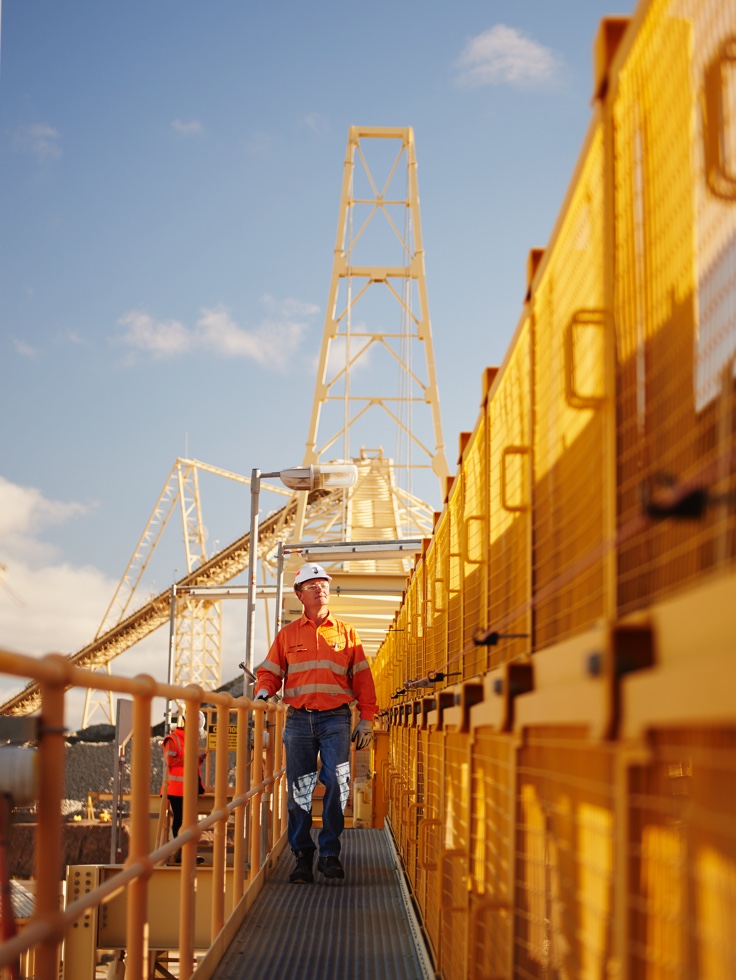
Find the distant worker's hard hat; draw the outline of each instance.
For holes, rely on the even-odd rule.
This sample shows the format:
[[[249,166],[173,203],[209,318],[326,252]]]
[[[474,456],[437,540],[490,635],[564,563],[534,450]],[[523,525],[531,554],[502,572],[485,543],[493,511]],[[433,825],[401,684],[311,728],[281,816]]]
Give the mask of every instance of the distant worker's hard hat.
[[[324,579],[331,582],[331,578],[320,564],[314,563],[308,563],[301,568],[295,576],[294,587],[297,588],[308,581],[315,579]]]
[[[199,731],[203,734],[206,730],[206,718],[204,712],[200,711],[199,714]]]

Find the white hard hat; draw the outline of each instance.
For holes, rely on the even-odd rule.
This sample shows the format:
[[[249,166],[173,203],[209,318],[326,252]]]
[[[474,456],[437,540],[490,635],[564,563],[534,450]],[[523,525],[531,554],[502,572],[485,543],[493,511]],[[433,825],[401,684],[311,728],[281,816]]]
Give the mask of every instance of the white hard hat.
[[[203,711],[199,711],[199,731],[203,734],[206,730],[206,717]]]
[[[331,578],[320,564],[314,563],[308,563],[301,568],[296,575],[294,581],[294,586],[297,587],[308,581],[315,579],[324,579],[331,582]]]

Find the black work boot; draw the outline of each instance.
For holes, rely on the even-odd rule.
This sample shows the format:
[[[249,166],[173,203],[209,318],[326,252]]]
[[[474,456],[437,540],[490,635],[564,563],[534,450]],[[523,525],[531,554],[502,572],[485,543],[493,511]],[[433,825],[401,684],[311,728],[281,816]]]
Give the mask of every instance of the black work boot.
[[[301,851],[296,853],[296,865],[289,878],[291,883],[313,883],[313,872],[312,868],[313,862],[313,852],[307,851],[308,852]]]
[[[336,855],[319,856],[317,869],[325,878],[332,879],[343,879],[345,875],[343,867],[339,859]]]

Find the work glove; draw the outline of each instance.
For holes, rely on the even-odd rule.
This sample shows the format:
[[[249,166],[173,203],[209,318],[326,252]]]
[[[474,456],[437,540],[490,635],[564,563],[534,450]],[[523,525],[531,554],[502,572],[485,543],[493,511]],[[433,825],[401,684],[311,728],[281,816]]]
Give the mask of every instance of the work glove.
[[[361,718],[352,731],[351,740],[356,742],[356,749],[361,750],[366,748],[370,745],[372,738],[372,722]]]
[[[258,690],[258,691],[255,695],[255,700],[267,700],[269,696],[267,690],[262,688]]]

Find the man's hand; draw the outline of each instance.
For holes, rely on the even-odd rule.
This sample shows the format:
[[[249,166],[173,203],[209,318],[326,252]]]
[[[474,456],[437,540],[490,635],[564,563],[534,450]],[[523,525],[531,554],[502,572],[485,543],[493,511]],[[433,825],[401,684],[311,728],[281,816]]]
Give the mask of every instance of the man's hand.
[[[372,722],[365,719],[361,719],[354,728],[351,736],[351,740],[356,742],[356,749],[361,750],[366,748],[370,745],[372,738]]]
[[[267,690],[261,687],[255,695],[254,700],[267,700],[269,696]]]

